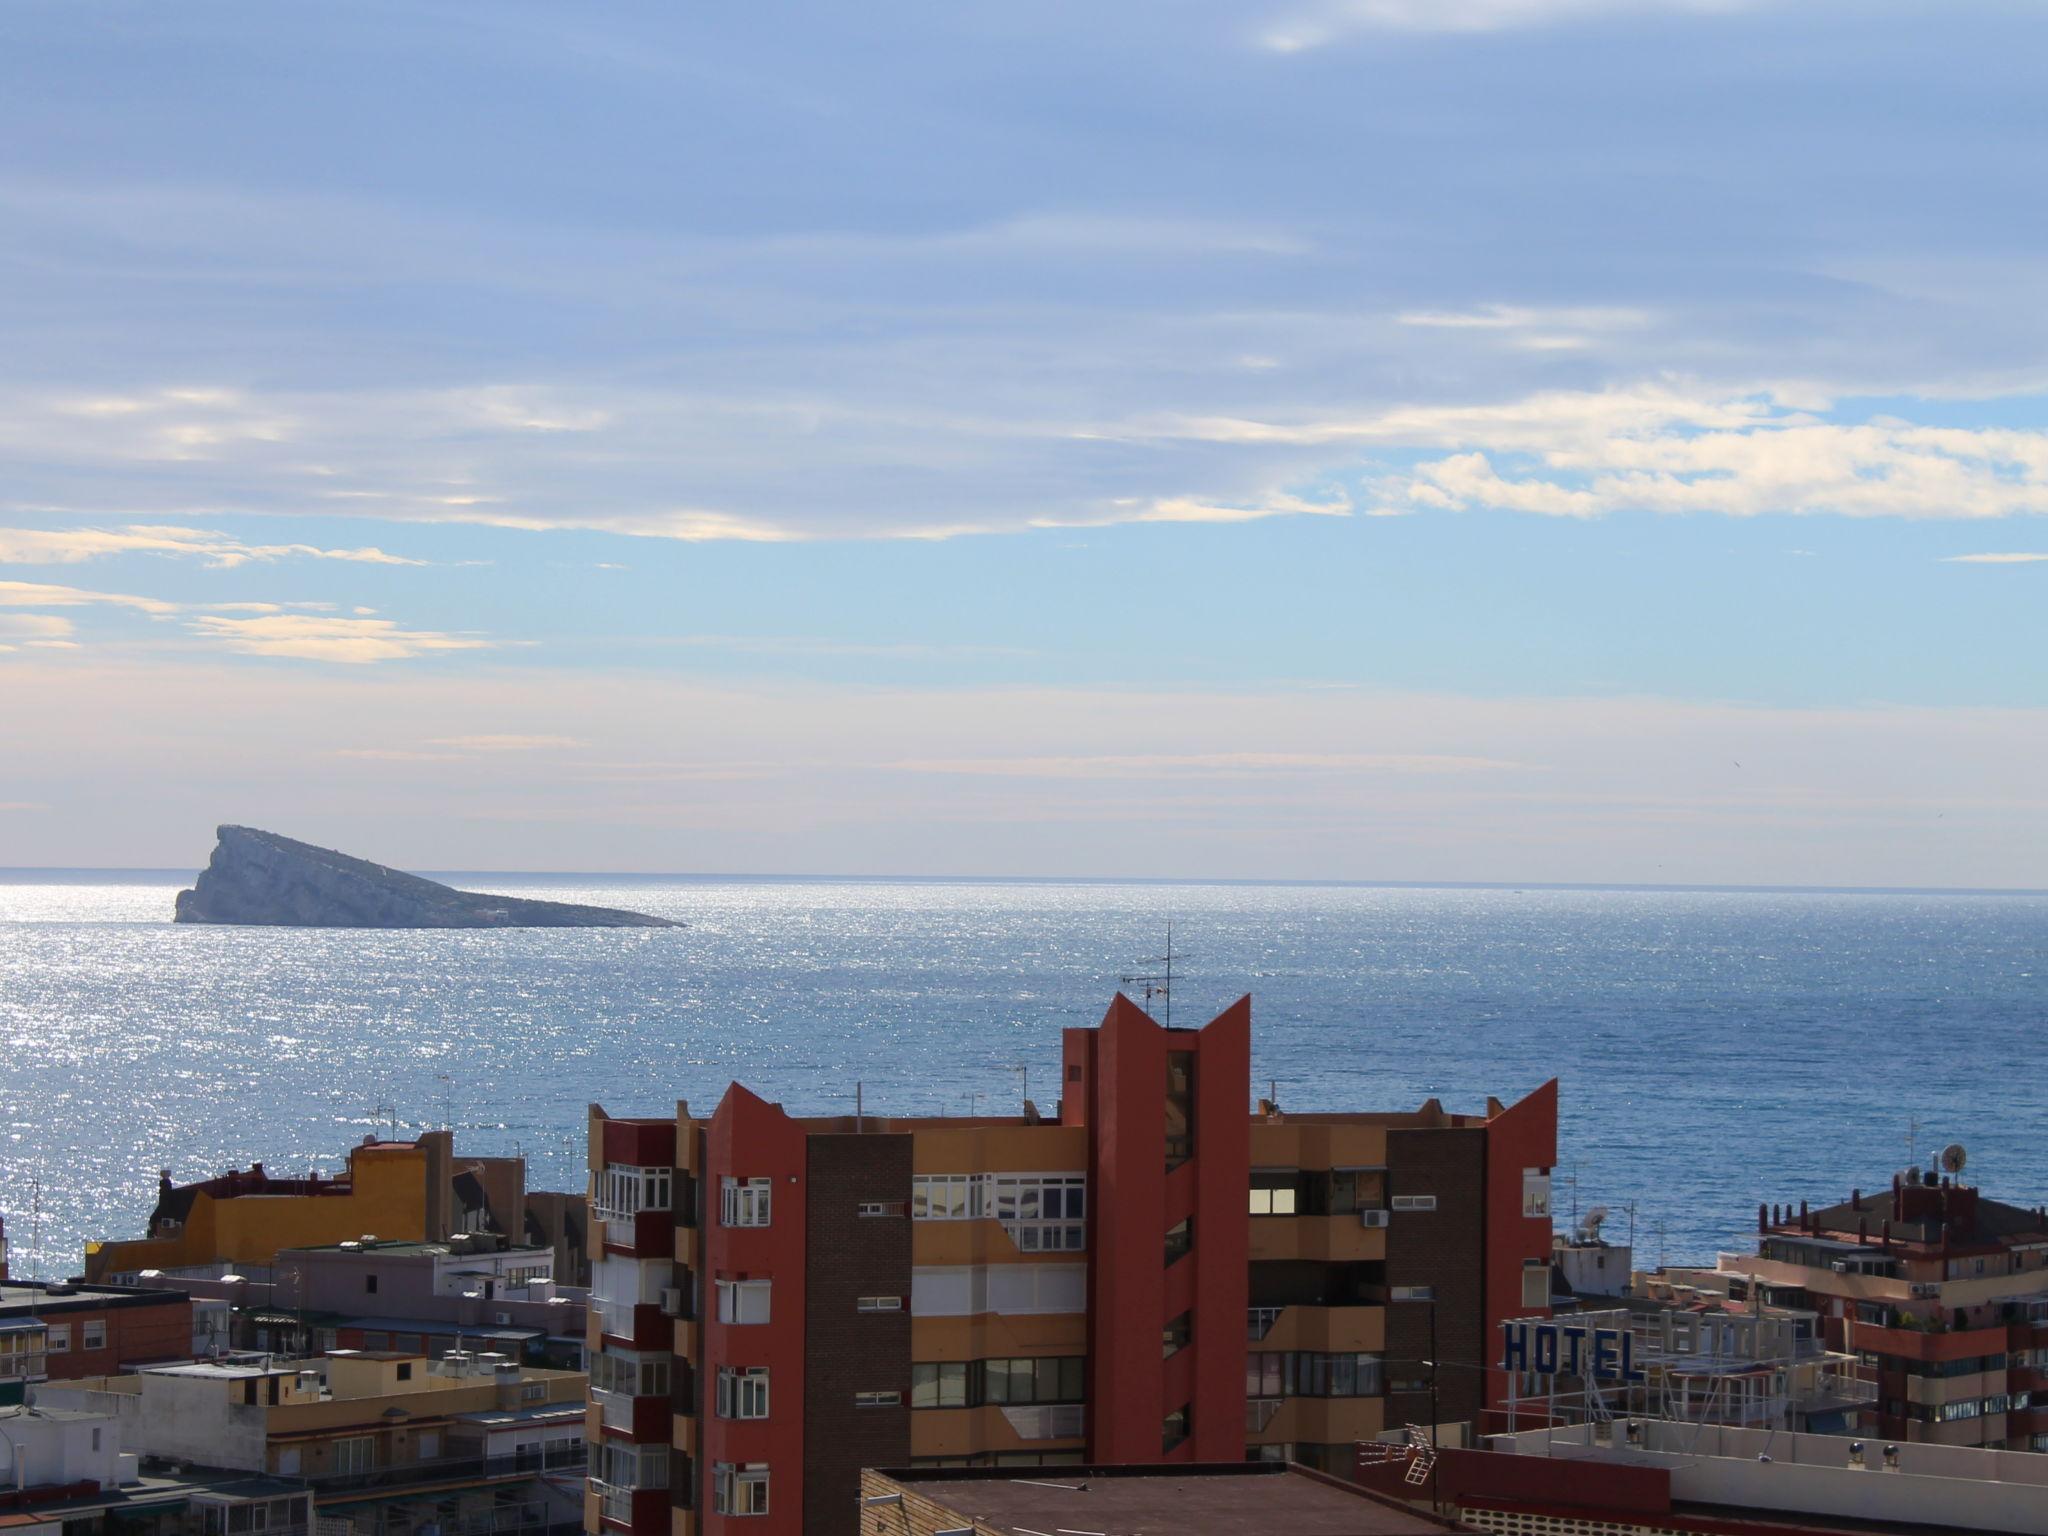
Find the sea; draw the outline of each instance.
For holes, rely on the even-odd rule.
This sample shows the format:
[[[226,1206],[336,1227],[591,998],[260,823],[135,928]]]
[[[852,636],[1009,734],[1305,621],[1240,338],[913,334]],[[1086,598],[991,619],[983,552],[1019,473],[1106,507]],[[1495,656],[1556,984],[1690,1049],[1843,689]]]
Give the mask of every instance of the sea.
[[[586,1106],[628,1116],[710,1111],[733,1079],[799,1113],[964,1114],[1015,1113],[1027,1093],[1049,1114],[1057,1098],[1060,1029],[1096,1022],[1125,977],[1163,974],[1170,923],[1174,984],[1152,1007],[1186,1026],[1252,995],[1254,1094],[1295,1110],[1481,1109],[1559,1079],[1562,1121],[1554,1203],[1560,1227],[1605,1206],[1609,1238],[1635,1242],[1638,1264],[1703,1262],[1749,1241],[1759,1203],[1840,1200],[1955,1142],[1987,1194],[2027,1205],[2048,1200],[2048,895],[443,874],[466,888],[632,908],[679,920],[681,929],[388,932],[176,926],[168,920],[185,872],[0,872],[0,1201],[17,1277],[77,1274],[88,1239],[142,1235],[161,1169],[184,1181],[261,1161],[272,1173],[338,1172],[351,1143],[452,1124],[463,1150],[524,1155],[532,1188],[582,1188]]]

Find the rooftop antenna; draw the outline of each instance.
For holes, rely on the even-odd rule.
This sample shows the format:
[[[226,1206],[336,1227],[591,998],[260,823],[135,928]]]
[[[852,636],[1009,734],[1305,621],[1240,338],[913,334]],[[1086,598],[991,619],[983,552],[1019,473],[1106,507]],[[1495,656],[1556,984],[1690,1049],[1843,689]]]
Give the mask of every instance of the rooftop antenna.
[[[1152,1005],[1156,997],[1161,1006],[1160,1019],[1163,1026],[1171,1029],[1171,993],[1174,957],[1172,923],[1169,917],[1166,927],[1166,949],[1164,955],[1139,962],[1144,966],[1163,966],[1163,970],[1155,973],[1136,973],[1119,976],[1121,986],[1138,986],[1142,988],[1142,1005],[1148,1016],[1152,1014]]]

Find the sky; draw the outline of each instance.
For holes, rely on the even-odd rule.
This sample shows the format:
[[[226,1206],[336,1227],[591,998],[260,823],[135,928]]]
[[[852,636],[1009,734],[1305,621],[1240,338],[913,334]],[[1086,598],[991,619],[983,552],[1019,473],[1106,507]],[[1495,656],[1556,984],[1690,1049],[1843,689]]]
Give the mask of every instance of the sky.
[[[2038,105],[2048,3],[1791,0],[1104,0],[1013,5],[132,4],[18,0],[0,10],[0,866],[196,867],[219,821],[247,822],[412,868],[2048,887],[2048,117]]]

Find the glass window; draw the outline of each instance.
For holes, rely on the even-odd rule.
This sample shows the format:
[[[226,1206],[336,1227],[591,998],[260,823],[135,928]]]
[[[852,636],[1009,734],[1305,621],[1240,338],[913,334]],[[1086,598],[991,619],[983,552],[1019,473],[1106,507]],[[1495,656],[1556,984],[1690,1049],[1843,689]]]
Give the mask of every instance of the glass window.
[[[966,1362],[915,1362],[912,1367],[912,1383],[911,1404],[912,1408],[944,1408],[968,1406],[968,1367]]]
[[[1192,1217],[1180,1222],[1166,1234],[1164,1249],[1164,1262],[1169,1266],[1187,1253],[1192,1246]]]
[[[727,1227],[766,1227],[770,1225],[770,1208],[772,1181],[767,1178],[738,1179],[729,1177],[722,1180],[722,1224]]]
[[[718,1417],[728,1419],[766,1419],[769,1415],[769,1371],[761,1367],[720,1367],[717,1374],[715,1393],[715,1408]]]
[[[726,1324],[744,1325],[765,1324],[771,1320],[771,1282],[767,1280],[735,1281],[715,1281],[718,1310],[718,1322]]]
[[[1195,1115],[1195,1052],[1169,1050],[1166,1054],[1165,1152],[1166,1166],[1169,1171],[1182,1165],[1191,1158]]]
[[[1191,1338],[1191,1312],[1182,1312],[1163,1326],[1163,1358],[1170,1358],[1187,1345]]]

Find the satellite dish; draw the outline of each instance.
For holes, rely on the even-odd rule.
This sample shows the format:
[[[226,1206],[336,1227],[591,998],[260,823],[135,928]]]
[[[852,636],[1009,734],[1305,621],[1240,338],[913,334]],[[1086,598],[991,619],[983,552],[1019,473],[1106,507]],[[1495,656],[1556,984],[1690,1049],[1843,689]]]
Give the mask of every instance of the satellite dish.
[[[1961,1143],[1951,1143],[1943,1149],[1940,1155],[1940,1165],[1943,1171],[1952,1175],[1961,1173],[1966,1165],[1967,1157],[1966,1150]]]

